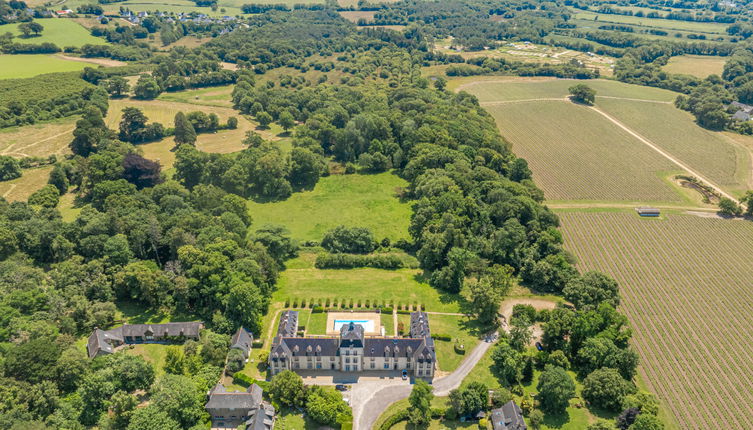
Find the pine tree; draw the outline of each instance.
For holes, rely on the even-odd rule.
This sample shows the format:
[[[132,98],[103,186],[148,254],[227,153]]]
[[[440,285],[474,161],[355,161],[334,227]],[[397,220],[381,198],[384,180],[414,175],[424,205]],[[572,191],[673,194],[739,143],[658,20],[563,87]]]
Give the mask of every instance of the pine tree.
[[[178,112],[175,117],[174,126],[175,134],[174,139],[177,144],[187,144],[194,145],[197,138],[196,133],[193,126],[186,116],[183,112]]]

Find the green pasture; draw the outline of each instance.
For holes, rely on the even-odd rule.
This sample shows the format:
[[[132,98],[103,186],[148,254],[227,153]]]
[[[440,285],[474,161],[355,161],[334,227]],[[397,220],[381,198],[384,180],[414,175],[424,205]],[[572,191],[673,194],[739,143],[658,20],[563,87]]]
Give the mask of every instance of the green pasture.
[[[53,55],[17,54],[0,55],[0,79],[21,78],[28,78],[44,73],[67,72],[83,70],[87,66],[91,67],[93,65],[83,62],[66,60]]]
[[[249,201],[248,205],[253,221],[252,229],[268,224],[281,224],[288,228],[294,238],[302,241],[322,239],[325,232],[339,225],[366,227],[372,230],[378,241],[385,237],[395,240],[408,237],[408,227],[411,213],[410,204],[401,200],[396,194],[401,188],[407,186],[407,182],[390,172],[380,174],[364,175],[332,175],[321,179],[313,190],[297,192],[286,200],[274,202],[261,202]]]
[[[705,78],[710,75],[715,74],[721,76],[726,61],[729,57],[715,56],[687,55],[673,56],[663,68],[663,70],[669,73],[680,74],[687,74],[701,78]]]
[[[21,33],[18,29],[18,23],[2,25],[0,27],[0,33],[10,32],[16,36],[13,41],[16,43],[37,44],[48,42],[53,43],[61,48],[72,46],[79,47],[86,44],[107,44],[106,40],[91,35],[87,29],[72,20],[64,18],[50,18],[48,19],[37,19],[36,22],[42,25],[44,29],[39,36],[26,38],[21,37]]]

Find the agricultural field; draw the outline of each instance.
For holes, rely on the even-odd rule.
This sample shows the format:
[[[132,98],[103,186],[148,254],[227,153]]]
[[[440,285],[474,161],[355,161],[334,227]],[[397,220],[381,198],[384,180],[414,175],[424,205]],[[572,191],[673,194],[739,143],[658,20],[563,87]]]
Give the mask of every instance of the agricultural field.
[[[717,34],[721,36],[726,35],[726,29],[727,25],[722,23],[685,21],[656,18],[637,17],[633,16],[610,14],[604,14],[571,8],[574,18],[578,20],[590,21],[595,29],[601,24],[608,23],[625,24],[658,29],[670,32],[680,30],[701,33]]]
[[[725,62],[727,61],[727,57],[717,56],[685,55],[671,57],[668,63],[663,68],[664,71],[675,74],[685,74],[695,76],[701,78],[705,78],[710,75],[715,74],[721,76]]]
[[[727,191],[739,196],[752,187],[751,182],[751,158],[749,150],[743,145],[727,137],[724,133],[708,131],[696,125],[692,115],[669,104],[648,103],[635,101],[601,98],[597,97],[597,106],[649,140],[657,144],[674,156],[680,159],[688,166]],[[753,145],[753,138],[742,136],[740,140],[749,140],[748,145]]]
[[[18,158],[30,156],[45,157],[54,154],[60,155],[68,153],[68,145],[72,139],[76,118],[67,118],[50,123],[8,128],[0,130],[0,155],[9,155]]]
[[[47,42],[52,43],[61,48],[70,46],[79,47],[86,44],[106,44],[107,42],[102,38],[92,36],[87,29],[72,20],[63,18],[51,18],[47,19],[39,19],[34,21],[42,25],[44,29],[39,37],[20,38],[21,33],[18,30],[18,24],[7,24],[0,26],[0,33],[10,32],[15,35],[14,42],[19,43],[31,43],[38,44]]]
[[[753,310],[748,297],[753,265],[748,257],[753,251],[753,230],[748,222],[670,213],[663,215],[661,219],[642,219],[632,212],[593,212],[583,213],[564,211],[560,214],[566,247],[577,256],[580,270],[599,270],[611,275],[620,283],[622,295],[621,310],[627,314],[635,331],[634,344],[642,359],[640,374],[650,390],[658,394],[665,405],[685,428],[753,428],[753,344],[747,340],[746,329],[753,324]]]
[[[41,168],[24,169],[21,177],[8,181],[0,182],[0,196],[9,201],[26,201],[30,195],[47,184],[49,176],[52,166],[39,167]]]
[[[249,201],[249,210],[253,221],[252,230],[267,224],[281,224],[291,231],[292,237],[300,241],[321,240],[325,232],[339,225],[369,227],[379,241],[385,237],[395,240],[408,237],[408,228],[411,210],[409,203],[401,201],[397,194],[408,183],[391,172],[370,175],[333,175],[321,178],[313,190],[297,192],[284,201],[268,202]]]
[[[0,79],[21,78],[26,78],[35,76],[44,73],[67,72],[83,70],[86,66],[91,67],[91,65],[84,62],[67,60],[55,55],[25,54],[16,54],[12,55],[6,54],[0,56]]]
[[[509,103],[484,106],[494,117],[503,135],[512,143],[514,152],[528,161],[537,184],[542,188],[547,199],[556,201],[581,200],[633,201],[654,202],[665,201],[678,203],[682,199],[664,179],[677,170],[676,166],[589,108],[558,100]],[[536,122],[542,125],[532,127]]]

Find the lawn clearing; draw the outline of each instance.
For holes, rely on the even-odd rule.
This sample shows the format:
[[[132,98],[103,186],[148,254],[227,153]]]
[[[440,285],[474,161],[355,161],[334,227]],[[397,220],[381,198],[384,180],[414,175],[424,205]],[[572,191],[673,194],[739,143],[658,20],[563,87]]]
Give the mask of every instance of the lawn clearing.
[[[39,36],[34,36],[26,38],[21,37],[21,33],[18,29],[18,23],[12,24],[7,24],[2,26],[2,33],[9,32],[16,36],[12,41],[16,43],[33,44],[39,44],[47,42],[53,43],[62,49],[69,46],[80,47],[86,44],[107,44],[106,40],[98,37],[92,36],[88,30],[73,20],[62,18],[52,18],[50,19],[37,19],[36,22],[42,25],[44,29]]]
[[[54,55],[18,54],[6,54],[0,56],[0,79],[21,78],[26,78],[45,73],[66,72],[83,70],[86,67],[91,67],[91,65],[83,62],[66,60]]]
[[[459,312],[461,305],[459,296],[441,292],[430,286],[423,279],[419,270],[410,269],[388,270],[368,268],[356,269],[332,269],[322,270],[314,268],[312,262],[304,268],[305,255],[289,262],[288,267],[294,266],[299,268],[289,268],[282,272],[278,284],[278,289],[273,295],[272,302],[283,302],[294,299],[321,300],[331,299],[361,301],[393,301],[397,304],[423,304],[428,311],[448,312]],[[299,321],[304,321],[304,317],[299,317]]]
[[[657,394],[678,422],[693,428],[753,428],[753,344],[748,328],[753,324],[753,305],[749,292],[753,269],[750,257],[753,252],[753,229],[748,221],[726,220],[671,213],[663,215],[663,219],[641,219],[631,211],[624,212],[594,213],[561,212],[565,247],[577,256],[580,270],[599,270],[612,276],[620,283],[622,299],[621,310],[629,317],[634,332],[633,343],[642,358],[639,372],[648,389]]]
[[[663,68],[663,70],[669,73],[682,74],[687,74],[701,78],[705,78],[712,74],[721,75],[726,61],[728,57],[714,56],[688,55],[673,56]]]
[[[205,88],[188,90],[176,92],[164,92],[156,99],[166,101],[200,105],[224,107],[232,107],[231,95],[234,85],[227,85],[225,86],[209,87]]]
[[[126,354],[140,356],[146,361],[153,365],[156,377],[164,374],[164,365],[167,349],[171,345],[155,344],[137,344],[135,345],[126,345],[123,350]],[[180,345],[175,346],[180,348]]]
[[[294,238],[302,241],[321,240],[325,232],[340,225],[366,227],[372,230],[377,240],[387,237],[394,241],[401,238],[407,238],[411,211],[409,203],[401,201],[395,194],[407,184],[404,180],[389,172],[379,174],[367,175],[333,175],[321,178],[313,190],[294,193],[291,197],[283,201],[264,203],[249,201],[249,210],[254,222],[251,229],[257,229],[266,224],[280,224],[288,228]]]
[[[683,198],[663,178],[679,170],[675,165],[591,109],[565,101],[534,101],[484,106],[494,117],[503,136],[512,143],[514,152],[527,160],[533,172],[534,179],[549,200],[589,200],[660,202],[679,202]]]
[[[439,370],[443,372],[453,372],[465,358],[476,346],[480,341],[482,329],[473,318],[465,316],[430,314],[429,319],[430,329],[433,335],[442,335],[451,337],[450,341],[435,339],[435,346]],[[455,343],[463,344],[466,354],[460,354],[455,351]]]
[[[8,128],[0,130],[0,155],[7,155],[19,158],[30,156],[45,157],[55,154],[64,155],[69,153],[68,144],[72,141],[76,118],[66,118],[47,123]]]
[[[0,182],[0,196],[11,202],[16,201],[26,201],[31,194],[43,187],[47,183],[52,166],[44,166],[44,167],[29,169],[23,169],[21,177],[8,181]]]
[[[731,193],[740,196],[751,187],[751,163],[749,150],[721,133],[705,130],[695,123],[692,115],[669,104],[648,103],[635,101],[601,98],[597,98],[597,106],[636,132],[658,145],[664,150],[682,161],[689,167]],[[748,140],[753,141],[749,136]]]

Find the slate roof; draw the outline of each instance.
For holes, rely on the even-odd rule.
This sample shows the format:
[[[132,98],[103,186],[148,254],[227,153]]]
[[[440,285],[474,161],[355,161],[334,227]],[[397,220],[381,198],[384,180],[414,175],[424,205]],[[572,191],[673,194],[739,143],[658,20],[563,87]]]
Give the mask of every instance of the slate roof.
[[[246,422],[246,430],[268,430],[274,427],[273,426],[275,412],[275,408],[266,402],[262,402],[260,407],[251,412],[249,419]]]
[[[428,314],[424,312],[412,312],[410,318],[410,336],[414,338],[424,338],[428,347],[434,350],[434,341],[431,337]]]
[[[297,333],[298,323],[298,311],[285,311],[281,316],[279,325],[278,327],[277,336],[282,337],[295,337]]]
[[[283,338],[280,343],[281,349],[273,349],[272,353],[286,353],[291,356],[334,356],[338,355],[339,347],[339,339],[335,338],[309,338],[298,337],[294,338]]]
[[[87,351],[90,358],[94,358],[98,352],[113,353],[114,349],[110,342],[115,341],[121,343],[123,343],[120,327],[109,331],[104,331],[96,327],[90,336],[89,336],[87,344]]]
[[[491,414],[491,418],[494,430],[526,430],[527,427],[524,421],[520,407],[514,402],[514,401],[510,401],[501,407],[502,408],[492,410]]]
[[[732,117],[733,120],[742,121],[747,121],[751,119],[751,115],[750,114],[743,111],[744,110],[738,110]]]
[[[420,350],[424,339],[402,338],[397,338],[393,339],[385,338],[369,338],[365,340],[364,352],[364,356],[371,357],[410,357]]]
[[[175,336],[198,337],[202,326],[202,322],[174,322],[176,323],[152,324],[126,324],[121,327],[123,337],[129,336],[133,337],[138,336],[144,336],[148,333],[156,337]]]
[[[263,391],[258,385],[253,384],[244,392],[228,392],[222,384],[218,383],[209,393],[209,399],[204,408],[208,410],[219,409],[236,409],[242,411],[246,414],[253,409],[259,407],[262,401],[262,395]]]
[[[253,335],[243,327],[240,327],[232,337],[231,340],[231,344],[230,348],[236,348],[240,349],[244,351],[244,355],[248,353],[252,346],[253,340]]]
[[[340,347],[354,347],[359,348],[363,347],[364,343],[364,329],[362,325],[356,324],[351,321],[349,324],[345,324],[341,327],[340,334]]]

